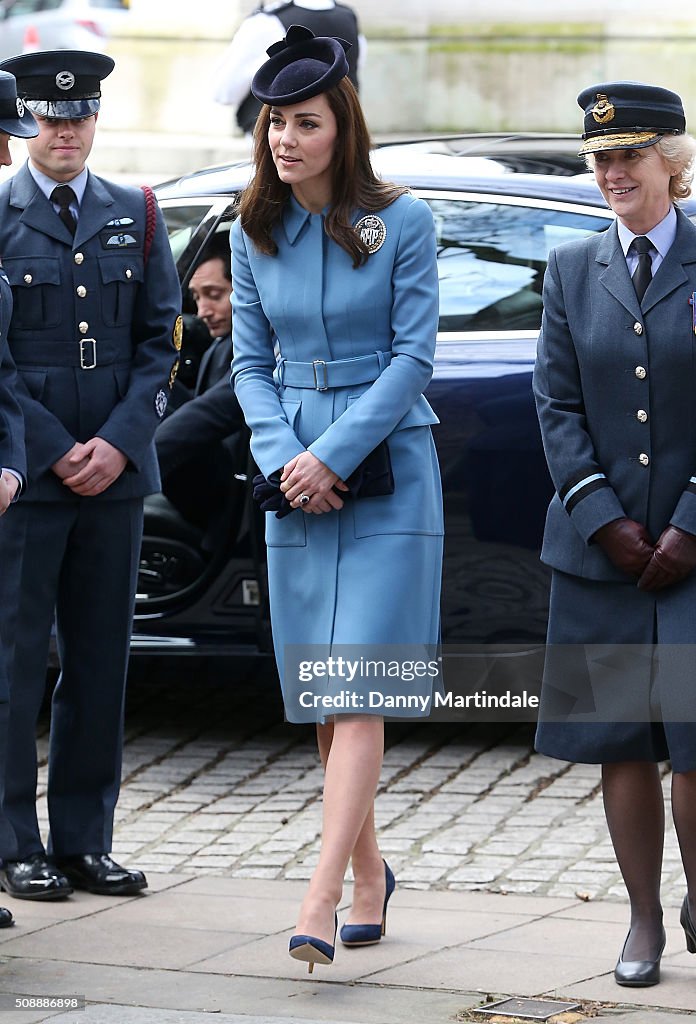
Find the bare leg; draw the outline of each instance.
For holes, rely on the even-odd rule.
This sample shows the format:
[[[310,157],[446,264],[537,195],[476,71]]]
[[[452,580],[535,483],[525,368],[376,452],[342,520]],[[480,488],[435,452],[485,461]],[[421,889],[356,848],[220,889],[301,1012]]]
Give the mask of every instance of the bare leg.
[[[355,882],[352,905],[346,923],[378,923],[381,919],[386,889],[384,865],[377,841],[373,800],[352,851],[351,858]],[[333,724],[317,725],[317,735],[319,751],[322,763],[326,767],[333,736]]]
[[[696,920],[696,771],[685,773],[674,773],[672,777],[672,812],[680,848],[682,861],[686,877],[690,916],[692,921]]]
[[[616,856],[629,896],[631,908],[630,934],[623,955],[626,961],[654,960],[657,956],[662,942],[662,910],[660,900],[660,887],[664,834],[664,806],[658,766],[647,762],[624,762],[602,765],[602,782],[605,813]]]
[[[335,908],[341,897],[346,867],[372,809],[382,764],[384,731],[382,718],[370,716],[338,717],[333,725],[318,728],[318,738],[320,754],[325,765],[322,839],[319,859],[298,917],[296,933],[311,935],[333,944]]]

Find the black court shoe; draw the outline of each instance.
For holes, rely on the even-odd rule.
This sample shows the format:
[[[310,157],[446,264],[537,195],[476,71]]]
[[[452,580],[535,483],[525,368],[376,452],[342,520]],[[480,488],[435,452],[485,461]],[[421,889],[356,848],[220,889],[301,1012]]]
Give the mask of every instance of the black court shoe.
[[[626,987],[648,987],[658,984],[660,980],[660,964],[666,941],[666,936],[663,928],[661,946],[656,960],[626,961],[622,958],[630,932],[625,941],[621,954],[614,970],[614,977],[617,984]]]
[[[688,894],[684,898],[680,914],[680,921],[685,933],[687,951],[691,953],[696,953],[696,929],[690,916],[688,900]]]
[[[4,928],[12,926],[14,923],[13,917],[11,913],[8,909],[0,907],[0,928]]]

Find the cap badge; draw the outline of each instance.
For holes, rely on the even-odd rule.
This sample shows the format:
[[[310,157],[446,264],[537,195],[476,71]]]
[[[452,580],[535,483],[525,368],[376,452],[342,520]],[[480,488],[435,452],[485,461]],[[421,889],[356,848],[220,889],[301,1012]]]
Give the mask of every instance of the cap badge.
[[[66,91],[71,89],[75,83],[75,76],[71,71],[66,70],[58,73],[55,78],[56,86],[60,89]]]
[[[386,226],[381,218],[371,213],[360,219],[354,227],[361,240],[367,248],[370,254],[374,253],[380,249],[386,240],[387,234]]]
[[[18,117],[21,118],[25,115],[25,107],[23,101],[20,97],[16,97],[16,108]]]
[[[606,95],[601,93],[597,95],[597,101],[591,112],[594,119],[597,123],[604,124],[611,122],[615,116],[615,108]]]

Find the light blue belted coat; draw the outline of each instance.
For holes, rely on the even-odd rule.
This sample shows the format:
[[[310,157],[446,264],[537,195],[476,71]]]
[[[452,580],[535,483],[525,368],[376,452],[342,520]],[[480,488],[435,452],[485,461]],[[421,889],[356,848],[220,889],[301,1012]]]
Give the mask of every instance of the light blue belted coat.
[[[302,719],[289,704],[289,685],[284,668],[285,645],[361,645],[438,644],[443,522],[439,469],[430,427],[439,421],[422,393],[431,378],[438,318],[438,286],[433,219],[427,203],[406,194],[378,213],[386,230],[385,242],[356,270],[348,254],[325,234],[322,214],[311,214],[291,197],[275,233],[278,255],[260,255],[237,221],[232,228],[234,387],[252,434],[252,454],[266,478],[307,449],[345,480],[382,439],[387,439],[395,480],[394,495],[345,501],[342,511],[310,516],[298,510],[281,520],[267,512],[266,533],[272,629],[288,719]],[[433,680],[429,678],[416,685],[429,696]],[[365,213],[356,211],[355,224]]]

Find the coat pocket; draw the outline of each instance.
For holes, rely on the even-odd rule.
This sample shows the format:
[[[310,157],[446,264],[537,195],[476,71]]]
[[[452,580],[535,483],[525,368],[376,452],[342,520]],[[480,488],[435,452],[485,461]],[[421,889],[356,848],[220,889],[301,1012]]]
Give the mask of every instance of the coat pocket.
[[[34,370],[19,368],[18,373],[20,378],[24,384],[31,398],[37,401],[41,401],[43,397],[47,378],[47,370],[42,370],[38,369]]]
[[[103,285],[100,297],[101,312],[105,326],[114,327],[130,325],[139,284],[143,281],[144,273],[143,259],[141,253],[128,255],[124,254],[103,255],[98,257],[101,280]]]
[[[42,330],[56,327],[61,323],[62,315],[60,280],[60,260],[56,257],[6,257],[2,263],[12,288],[13,296],[13,307],[12,326],[14,330]]]
[[[370,498],[356,499],[353,503],[354,533],[356,538],[394,534],[439,535],[443,533],[442,495],[438,461],[430,425],[440,422],[426,399],[422,395],[387,438],[396,489],[392,495]]]

